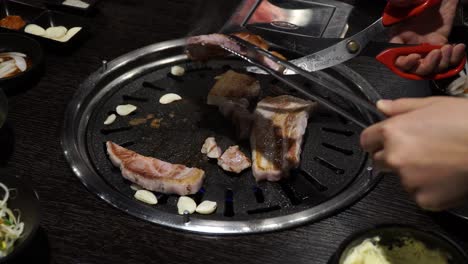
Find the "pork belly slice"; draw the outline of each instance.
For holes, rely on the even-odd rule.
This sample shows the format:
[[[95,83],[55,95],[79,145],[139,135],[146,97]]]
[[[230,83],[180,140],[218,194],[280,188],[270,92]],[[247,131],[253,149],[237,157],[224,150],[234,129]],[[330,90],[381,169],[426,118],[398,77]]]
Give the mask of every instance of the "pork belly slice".
[[[268,97],[259,102],[254,113],[255,117],[254,123],[251,134],[251,142],[253,165],[253,175],[257,181],[265,180],[272,181],[278,181],[289,176],[290,170],[299,167],[303,139],[307,126],[309,116],[317,104],[313,102],[304,100],[287,95],[275,97]]]
[[[106,142],[107,149],[110,159],[114,166],[119,167],[124,178],[148,190],[169,194],[187,195],[197,193],[202,186],[206,174],[203,170],[196,168],[190,168],[183,165],[173,164],[154,158],[141,155],[135,152],[122,147],[110,141]]]
[[[222,155],[222,151],[220,147],[218,146],[216,141],[214,137],[208,137],[205,141],[202,147],[201,152],[201,153],[205,154],[210,158],[216,159],[220,157]]]
[[[212,105],[221,106],[226,100],[246,100],[247,106],[248,108],[248,101],[256,98],[259,96],[261,88],[258,80],[250,75],[238,73],[232,70],[229,70],[223,74],[222,74],[210,91],[207,100],[207,104]]]
[[[215,34],[204,35],[188,37],[187,41],[186,52],[189,58],[193,60],[198,60],[205,61],[210,59],[224,57],[231,54],[222,48],[222,47],[226,48],[237,53],[248,57],[253,55],[248,53],[245,47],[241,46],[236,42],[231,39],[227,35],[215,33]],[[284,68],[272,60],[266,57],[260,55],[257,59],[259,59],[261,63],[270,68],[277,71],[284,69]],[[255,45],[260,43],[263,47],[265,44],[261,43],[258,38],[254,38],[251,34],[245,35],[241,33],[236,35]]]
[[[226,171],[233,172],[238,174],[242,172],[244,170],[250,167],[251,167],[251,162],[249,158],[239,149],[239,146],[235,145],[237,146],[232,146],[228,148],[218,160],[218,165]]]
[[[250,135],[251,124],[253,119],[253,115],[249,110],[250,101],[252,101],[258,97],[261,89],[259,81],[248,75],[229,70],[220,77],[208,94],[207,104],[218,106],[221,113],[232,122],[236,129],[237,135],[239,139],[247,139]]]

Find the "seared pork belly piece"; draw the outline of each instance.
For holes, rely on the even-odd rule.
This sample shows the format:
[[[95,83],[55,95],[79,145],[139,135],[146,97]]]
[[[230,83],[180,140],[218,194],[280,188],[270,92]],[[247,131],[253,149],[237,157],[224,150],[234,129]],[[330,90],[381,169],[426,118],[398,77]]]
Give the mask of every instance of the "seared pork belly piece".
[[[246,48],[231,39],[226,35],[215,33],[215,34],[195,36],[187,38],[186,52],[190,59],[204,61],[215,58],[224,57],[230,54],[230,53],[223,49],[223,47],[239,54],[246,56],[252,56],[247,52]],[[283,67],[267,57],[259,56],[258,58],[262,64],[274,70],[279,71],[283,69]],[[259,37],[262,41],[256,40],[254,42],[254,36],[249,33],[245,40],[255,45],[257,42],[264,46],[266,43]],[[242,38],[242,33],[236,35]],[[278,57],[278,52],[274,54]],[[284,58],[282,55],[280,58]]]
[[[205,154],[210,158],[216,159],[220,157],[222,155],[222,151],[220,147],[218,146],[214,137],[208,137],[205,141],[202,147],[201,152],[201,153]]]
[[[258,97],[260,93],[260,85],[258,80],[248,75],[229,70],[220,77],[208,94],[207,104],[218,106],[221,113],[228,119],[232,121],[236,129],[239,139],[247,139],[250,135],[250,131],[253,118],[252,114],[248,109],[250,102]]]
[[[253,174],[257,181],[265,180],[272,181],[278,181],[289,176],[290,170],[299,167],[303,137],[307,128],[308,120],[310,114],[317,104],[313,102],[304,100],[292,96],[284,95],[276,97],[269,97],[264,99],[258,103],[254,114],[255,118],[251,134],[251,142],[253,165]]]
[[[168,163],[155,158],[143,156],[135,152],[122,147],[110,141],[106,142],[107,149],[110,159],[114,166],[119,167],[124,178],[148,190],[169,194],[187,195],[197,193],[202,186],[206,174],[203,170],[196,168],[189,168],[183,165]]]
[[[240,152],[239,146],[235,145],[237,146],[232,146],[228,148],[218,160],[218,165],[224,169],[226,171],[233,172],[238,174],[244,170],[250,167],[251,167],[251,162],[249,158],[241,151]]]
[[[236,130],[236,135],[240,140],[249,138],[252,125],[253,121],[253,113],[250,112],[248,108],[249,103],[242,102],[241,100],[233,101],[230,100],[219,106],[219,109],[223,116],[230,120],[234,126]]]
[[[219,106],[223,104],[226,100],[236,100],[243,99],[250,100],[255,98],[259,96],[260,92],[260,85],[259,81],[250,75],[238,73],[232,70],[229,70],[220,76],[220,77],[210,91],[208,95],[207,102],[210,105],[214,105]],[[248,100],[247,102],[246,102],[248,107]]]
[[[261,36],[253,34],[246,32],[240,32],[238,33],[232,34],[260,48],[265,50],[269,50],[269,45]]]

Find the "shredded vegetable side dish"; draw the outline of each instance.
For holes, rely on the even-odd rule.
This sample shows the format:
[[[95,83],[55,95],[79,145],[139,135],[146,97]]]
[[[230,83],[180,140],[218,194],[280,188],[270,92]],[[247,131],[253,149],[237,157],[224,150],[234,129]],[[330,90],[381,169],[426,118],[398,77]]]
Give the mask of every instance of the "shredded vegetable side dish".
[[[23,232],[24,227],[24,223],[20,221],[20,212],[15,210],[14,212],[9,208],[7,207],[7,203],[10,197],[10,191],[7,186],[0,182],[0,188],[3,189],[4,194],[0,202],[0,257],[4,257],[13,251],[16,240],[20,237]]]

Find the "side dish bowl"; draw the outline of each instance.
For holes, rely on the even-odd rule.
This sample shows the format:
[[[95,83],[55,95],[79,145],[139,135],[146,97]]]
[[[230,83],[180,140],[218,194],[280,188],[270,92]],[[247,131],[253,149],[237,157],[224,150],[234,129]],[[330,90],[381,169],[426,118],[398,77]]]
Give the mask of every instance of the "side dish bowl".
[[[0,262],[4,262],[12,260],[22,252],[32,240],[39,226],[40,220],[40,207],[38,195],[27,181],[7,172],[0,171],[0,182],[7,186],[10,191],[10,197],[7,203],[8,207],[15,212],[20,214],[20,221],[24,223],[24,229],[22,234],[18,240],[17,240],[13,249],[7,256],[0,258]],[[4,193],[0,191],[2,198]]]
[[[391,224],[377,226],[369,229],[358,232],[352,235],[343,242],[332,258],[330,263],[335,264],[347,263],[346,259],[354,252],[352,251],[367,241],[382,249],[389,262],[393,264],[392,259],[398,258],[402,259],[416,256],[419,257],[439,256],[446,259],[447,263],[468,263],[468,257],[466,252],[453,240],[442,234],[406,225]],[[416,263],[423,263],[421,262],[413,262]]]
[[[37,76],[41,73],[41,68],[43,61],[43,51],[41,45],[35,40],[27,36],[11,33],[2,33],[0,36],[0,53],[7,52],[17,52],[25,54],[30,60],[30,66],[24,71],[13,76],[0,79],[0,87],[8,94],[16,90],[22,90],[26,89],[28,85],[34,81]]]

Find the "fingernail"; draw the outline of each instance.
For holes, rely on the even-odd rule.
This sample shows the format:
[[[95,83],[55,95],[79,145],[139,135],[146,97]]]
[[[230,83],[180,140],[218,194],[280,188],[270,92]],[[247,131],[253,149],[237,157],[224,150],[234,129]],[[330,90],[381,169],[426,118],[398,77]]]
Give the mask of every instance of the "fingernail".
[[[376,105],[378,109],[382,110],[380,111],[385,111],[389,109],[391,107],[392,101],[393,100],[389,100],[383,99],[384,100],[379,100]]]

